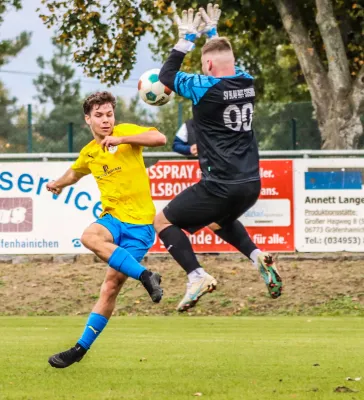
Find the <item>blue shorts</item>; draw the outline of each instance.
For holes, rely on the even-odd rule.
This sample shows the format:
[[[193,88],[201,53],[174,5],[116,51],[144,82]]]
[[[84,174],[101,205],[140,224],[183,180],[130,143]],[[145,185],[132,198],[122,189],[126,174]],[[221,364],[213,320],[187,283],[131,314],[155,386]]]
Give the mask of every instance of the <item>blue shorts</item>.
[[[94,223],[102,225],[109,230],[113,237],[114,243],[115,244],[127,250],[139,263],[154,243],[155,237],[155,231],[152,224],[141,225],[126,223],[122,222],[109,214],[107,214],[100,218]]]

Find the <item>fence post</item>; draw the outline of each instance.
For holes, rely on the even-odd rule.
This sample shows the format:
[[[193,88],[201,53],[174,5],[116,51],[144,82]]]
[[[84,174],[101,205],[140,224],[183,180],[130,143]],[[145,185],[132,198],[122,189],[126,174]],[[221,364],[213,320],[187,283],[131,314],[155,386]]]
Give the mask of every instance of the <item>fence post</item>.
[[[183,118],[183,104],[182,102],[178,102],[178,130],[181,127]]]
[[[73,124],[71,121],[68,125],[68,152],[71,153],[73,152]]]
[[[292,146],[293,150],[296,150],[297,138],[297,128],[296,119],[292,118],[291,120],[292,124]]]
[[[33,149],[32,142],[33,133],[32,120],[32,105],[30,104],[28,104],[27,112],[28,128],[28,153],[32,153],[32,147]]]

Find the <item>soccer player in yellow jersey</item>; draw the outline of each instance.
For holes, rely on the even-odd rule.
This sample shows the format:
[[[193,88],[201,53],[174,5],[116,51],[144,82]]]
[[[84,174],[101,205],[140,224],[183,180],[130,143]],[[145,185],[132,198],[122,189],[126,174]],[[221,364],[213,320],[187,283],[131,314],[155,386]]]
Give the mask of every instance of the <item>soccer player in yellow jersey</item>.
[[[161,277],[142,266],[140,262],[154,242],[155,232],[152,225],[155,211],[151,196],[148,178],[142,155],[143,146],[153,147],[165,145],[167,138],[154,127],[143,127],[132,124],[122,124],[115,126],[115,98],[110,92],[97,92],[86,99],[83,106],[86,122],[89,126],[94,138],[91,142],[82,149],[78,158],[62,177],[47,184],[47,189],[54,194],[60,194],[62,189],[77,182],[85,175],[93,174],[100,191],[103,210],[98,220],[87,228],[81,238],[83,245],[89,249],[108,264],[106,276],[101,288],[100,296],[87,321],[84,332],[74,347],[66,351],[53,355],[48,360],[51,366],[58,368],[66,368],[75,362],[79,362],[106,325],[115,307],[116,298],[128,276],[140,280],[154,302],[158,303],[162,299],[163,291],[160,286]]]

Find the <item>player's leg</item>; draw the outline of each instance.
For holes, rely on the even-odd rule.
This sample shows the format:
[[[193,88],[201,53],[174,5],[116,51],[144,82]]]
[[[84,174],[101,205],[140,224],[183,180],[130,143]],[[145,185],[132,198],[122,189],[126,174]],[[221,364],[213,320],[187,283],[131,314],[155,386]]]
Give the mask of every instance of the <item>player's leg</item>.
[[[208,226],[214,233],[228,243],[233,246],[248,258],[254,263],[255,262],[260,251],[255,244],[251,239],[248,233],[243,225],[240,221],[236,220],[230,223],[224,224],[223,223],[223,227],[216,223],[213,223]]]
[[[66,351],[51,356],[48,361],[52,367],[59,368],[65,368],[81,360],[96,339],[106,326],[115,306],[116,298],[122,286],[127,279],[127,275],[115,269],[121,264],[113,260],[114,266],[110,264],[110,259],[108,264],[112,267],[107,269],[106,276],[101,288],[100,297],[88,318],[83,334],[74,347]],[[114,237],[106,227],[100,224],[92,224],[85,232],[82,239],[84,245],[95,252],[100,258],[106,261],[113,255],[118,247],[114,243]],[[154,302],[158,296],[157,303],[162,298],[162,290],[159,285],[160,283],[159,275],[152,273],[143,267],[143,271],[140,274],[140,279],[146,289]],[[139,264],[130,254],[127,250],[123,249],[123,251],[128,253],[132,258],[132,262]],[[136,276],[137,272],[128,266],[130,272]],[[149,242],[144,245],[143,250],[150,247]],[[113,231],[116,237],[117,232]],[[144,250],[142,257],[146,252]],[[138,255],[142,254],[139,251]]]
[[[77,342],[75,346],[63,352],[55,354],[49,358],[48,362],[52,367],[59,368],[65,368],[76,362],[79,362],[90,348],[93,343],[101,333],[106,326],[110,317],[114,309],[117,296],[120,290],[127,278],[125,275],[109,267],[106,272],[106,276],[100,290],[100,296],[87,320],[84,331],[80,338]]]
[[[99,299],[88,318],[83,334],[77,342],[75,346],[66,351],[51,356],[48,361],[51,366],[57,368],[65,368],[81,360],[95,340],[103,330],[107,324],[115,305],[115,299],[127,277],[127,275],[108,267],[105,279],[102,285]],[[95,252],[102,260],[107,261],[117,246],[113,242],[113,237],[109,230],[100,224],[93,224],[86,229],[82,237],[82,241],[84,245]]]
[[[104,261],[108,262],[109,266],[129,277],[140,280],[148,292],[153,302],[160,302],[163,292],[159,284],[159,275],[149,271],[136,260],[133,255],[120,245],[123,239],[124,231],[124,223],[120,221],[112,216],[108,214],[98,220],[87,229],[82,236],[82,243]]]
[[[122,232],[119,246],[126,250],[130,253],[139,264],[152,246],[153,246],[155,238],[155,231],[152,225],[140,225],[125,223],[121,223],[121,230]],[[163,294],[163,290],[160,286],[161,281],[161,277],[159,273],[147,270],[141,275],[140,280],[146,289],[154,302],[158,303],[162,298]]]
[[[271,254],[262,251],[254,244],[242,223],[236,219],[252,207],[258,198],[260,191],[260,183],[258,181],[242,185],[242,195],[233,200],[230,207],[230,212],[216,223],[209,224],[209,228],[214,231],[214,233],[233,246],[253,262],[255,266],[259,271],[267,286],[269,293],[272,298],[276,298],[280,296],[282,291],[282,281]]]
[[[212,222],[219,215],[224,206],[224,199],[215,196],[206,190],[202,183],[198,183],[182,192],[171,201],[164,210],[157,215],[154,222],[155,228],[166,248],[172,256],[182,267],[186,272],[188,277],[187,292],[177,308],[178,311],[185,311],[194,306],[203,295],[212,291],[216,288],[216,279],[207,273],[199,263],[188,238],[182,229],[192,233]]]
[[[188,238],[181,228],[171,223],[166,217],[163,211],[157,215],[155,222],[156,230],[160,229],[160,233],[159,236],[163,242],[166,248],[176,261],[180,264],[187,274],[188,281],[185,295],[178,305],[176,309],[181,312],[186,311],[190,308],[194,307],[198,301],[202,296],[215,290],[217,285],[216,279],[205,271],[198,261]]]
[[[252,261],[253,265],[257,268],[265,283],[272,298],[277,298],[281,295],[283,287],[282,280],[272,255],[259,249],[250,238],[245,228],[240,221],[236,220],[231,223],[221,226],[215,223],[209,225],[209,228],[214,231],[214,233],[233,246]]]
[[[209,225],[209,228],[214,231],[214,233],[225,241],[233,246],[248,258],[254,262],[257,258],[257,255],[260,251],[251,239],[243,224],[239,221],[237,219],[255,204],[259,196],[261,188],[260,180],[239,185],[230,185],[230,205],[228,213],[226,214],[215,223]]]

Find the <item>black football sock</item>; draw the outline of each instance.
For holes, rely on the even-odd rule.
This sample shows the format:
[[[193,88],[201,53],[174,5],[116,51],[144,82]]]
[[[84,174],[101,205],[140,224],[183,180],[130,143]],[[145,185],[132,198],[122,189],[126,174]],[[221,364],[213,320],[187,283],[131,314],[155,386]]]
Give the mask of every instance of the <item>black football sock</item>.
[[[251,239],[244,226],[237,220],[232,223],[225,226],[218,230],[214,231],[214,233],[227,242],[233,246],[242,253],[249,259],[252,252],[258,248]]]
[[[86,349],[81,345],[77,342],[75,346],[74,347],[80,355],[83,355],[81,356],[85,355],[88,350]]]
[[[162,240],[166,248],[172,256],[177,262],[186,272],[188,274],[196,269],[201,267],[198,261],[194,252],[191,244],[188,238],[184,232],[178,227],[174,225],[171,225],[159,233],[160,240]]]

